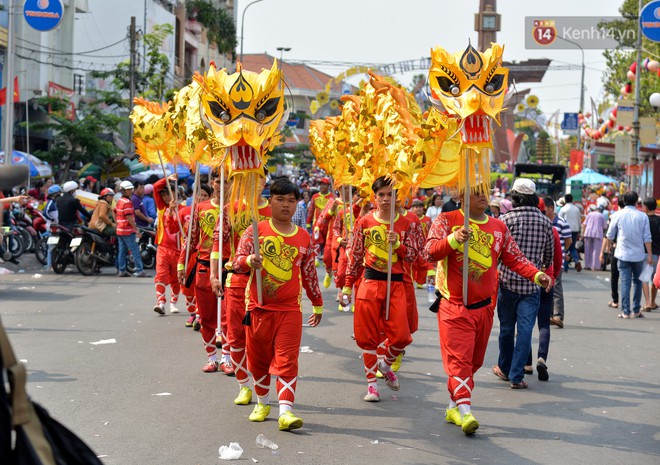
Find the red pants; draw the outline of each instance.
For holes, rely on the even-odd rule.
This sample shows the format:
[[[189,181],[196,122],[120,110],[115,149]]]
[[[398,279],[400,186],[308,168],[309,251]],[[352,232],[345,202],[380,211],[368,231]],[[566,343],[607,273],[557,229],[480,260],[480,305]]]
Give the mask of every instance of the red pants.
[[[156,289],[157,303],[166,303],[166,286],[170,284],[171,290],[170,303],[175,304],[178,300],[178,295],[180,292],[180,285],[177,278],[177,264],[180,252],[175,249],[162,246],[158,248],[156,256],[156,274],[154,280]]]
[[[200,331],[208,357],[216,356],[215,335],[217,328],[217,308],[219,300],[212,290],[210,282],[210,268],[198,262],[197,265],[195,281],[195,293],[198,310],[202,325]]]
[[[248,374],[246,354],[246,328],[242,322],[246,312],[245,288],[239,287],[226,287],[223,309],[223,320],[226,320],[226,341],[229,346],[232,363],[234,367],[237,380],[241,384],[247,383],[248,379]]]
[[[348,259],[346,254],[346,250],[343,246],[339,249],[338,256],[337,271],[334,275],[335,286],[340,290],[344,287],[346,275],[346,270]]]
[[[412,341],[408,323],[405,291],[403,282],[391,282],[389,319],[385,320],[387,282],[369,279],[363,279],[356,293],[354,321],[354,331],[356,343],[363,351],[363,359],[366,377],[368,382],[375,382],[377,366],[377,349],[383,338],[388,338],[388,346],[386,350],[384,362],[391,366],[397,357]]]
[[[418,321],[419,317],[417,305],[416,301],[415,288],[415,284],[411,281],[404,281],[405,294],[406,304],[406,312],[408,323],[409,330],[411,335],[417,331],[418,327]]]
[[[333,247],[332,241],[326,240],[324,246],[323,260],[326,271],[329,274],[331,274],[333,269],[333,263],[335,255],[333,254],[332,245]]]
[[[194,280],[189,288],[184,284],[180,286],[181,293],[185,296],[186,304],[186,308],[189,313],[195,313],[197,309],[196,303],[195,292],[195,285]],[[188,273],[194,265],[196,258],[192,253],[189,258],[187,267]]]
[[[469,310],[462,305],[453,304],[442,298],[439,310],[437,314],[443,364],[448,380],[447,385],[450,397],[456,404],[470,404],[472,391],[474,387],[473,375],[482,366],[493,322],[494,309],[495,303],[476,310]]]
[[[279,403],[293,406],[298,372],[298,359],[302,334],[302,313],[298,311],[267,311],[256,308],[251,315],[251,326],[246,327],[246,343],[248,367],[252,375],[256,394],[260,397],[266,396],[270,390],[271,375],[277,376],[277,388]]]

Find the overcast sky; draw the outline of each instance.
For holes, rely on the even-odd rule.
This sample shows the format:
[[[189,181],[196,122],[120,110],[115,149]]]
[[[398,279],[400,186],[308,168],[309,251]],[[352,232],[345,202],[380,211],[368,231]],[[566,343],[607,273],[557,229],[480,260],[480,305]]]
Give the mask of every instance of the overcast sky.
[[[249,7],[244,17],[244,53],[268,53],[279,58],[278,47],[290,47],[291,51],[284,53],[284,59],[343,61],[362,63],[390,63],[430,56],[431,47],[441,46],[452,52],[464,50],[470,38],[476,47],[478,34],[474,31],[474,14],[478,11],[479,0],[470,0],[264,0]],[[549,58],[556,64],[581,64],[581,54],[578,48],[563,50],[526,50],[524,38],[524,17],[529,16],[617,16],[621,0],[499,0],[497,4],[498,13],[502,14],[502,26],[496,41],[505,45],[504,60],[519,61],[531,58]],[[518,84],[519,90],[531,86],[540,100],[540,109],[549,114],[558,109],[562,111],[577,111],[579,106],[580,86],[580,69],[572,71],[560,70],[547,72],[541,84]],[[602,96],[601,77],[606,65],[601,50],[585,50],[585,107],[591,96],[598,101]],[[241,34],[242,9],[253,0],[237,0],[237,35]],[[343,68],[322,68],[330,74],[339,74]]]

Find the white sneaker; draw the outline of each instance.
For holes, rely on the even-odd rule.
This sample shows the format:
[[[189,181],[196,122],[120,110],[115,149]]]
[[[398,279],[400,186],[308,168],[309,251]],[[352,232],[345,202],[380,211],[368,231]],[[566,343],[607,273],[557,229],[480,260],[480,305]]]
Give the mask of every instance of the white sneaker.
[[[364,400],[367,402],[379,402],[380,398],[379,393],[377,389],[369,385],[367,395],[365,395]]]
[[[181,313],[177,307],[174,303],[170,303],[170,313],[175,314]]]
[[[153,309],[154,311],[155,312],[160,315],[164,315],[165,313],[164,309],[164,305],[163,303],[159,303],[155,305]]]

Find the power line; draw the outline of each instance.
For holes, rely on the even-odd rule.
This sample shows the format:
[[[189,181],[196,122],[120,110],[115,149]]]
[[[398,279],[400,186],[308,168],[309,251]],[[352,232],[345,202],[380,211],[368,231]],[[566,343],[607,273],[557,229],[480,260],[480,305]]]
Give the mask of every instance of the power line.
[[[18,38],[18,40],[40,48],[50,50],[50,52],[40,52],[43,53],[48,53],[54,55],[84,55],[96,52],[110,48],[120,44],[128,40],[128,38],[126,37],[114,43],[97,49],[81,52],[68,52],[46,46],[32,42],[22,38]]]
[[[94,63],[88,63],[91,67],[84,68],[74,66],[70,66],[65,64],[60,64],[52,62],[53,61],[48,62],[40,60],[34,57],[29,57],[16,53],[17,57],[25,60],[32,61],[37,63],[51,66],[59,68],[65,68],[70,70],[87,72],[100,71],[102,72],[109,71],[116,69],[116,65],[112,64],[106,65],[102,64],[100,69],[92,67],[91,65],[97,65]],[[81,65],[86,63],[78,61]]]
[[[17,44],[16,47],[30,52],[53,56],[54,55],[79,55],[77,54],[71,54],[59,53],[48,51],[43,51],[34,49]],[[115,58],[128,57],[128,54],[123,54],[121,55],[83,55],[83,57],[88,58]]]

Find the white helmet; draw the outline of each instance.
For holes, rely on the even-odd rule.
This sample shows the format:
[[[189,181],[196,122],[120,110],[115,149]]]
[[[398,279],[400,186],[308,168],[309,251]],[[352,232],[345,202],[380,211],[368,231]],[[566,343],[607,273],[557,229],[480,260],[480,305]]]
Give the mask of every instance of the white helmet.
[[[66,194],[66,192],[70,192],[75,190],[78,189],[78,183],[74,181],[67,181],[62,185],[62,189]]]
[[[126,181],[121,182],[119,188],[120,186],[120,190],[123,190],[134,189],[134,185],[129,181],[126,180]]]

